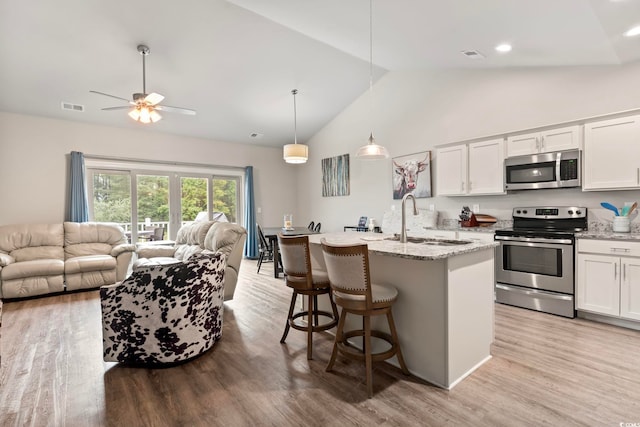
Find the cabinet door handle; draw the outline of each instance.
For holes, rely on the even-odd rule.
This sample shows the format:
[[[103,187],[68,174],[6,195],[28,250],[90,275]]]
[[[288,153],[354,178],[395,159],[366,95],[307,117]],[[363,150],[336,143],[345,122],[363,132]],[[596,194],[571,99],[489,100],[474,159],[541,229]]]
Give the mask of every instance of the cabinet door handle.
[[[614,264],[614,280],[617,280],[617,264]]]
[[[541,143],[540,141],[540,147],[541,151],[544,151],[544,137],[543,135],[540,139]]]
[[[626,280],[626,264],[623,264],[623,274],[622,279],[623,281]]]
[[[464,192],[465,188],[465,184],[463,180],[461,183],[461,192]]]
[[[536,144],[536,150],[538,150],[539,152],[540,148],[540,142],[538,137],[535,138]]]
[[[623,252],[627,253],[631,251],[630,250],[629,248],[617,248],[613,247],[609,249],[612,251],[610,252]]]
[[[472,183],[473,182],[469,181],[468,186],[468,191],[471,191],[472,189]]]

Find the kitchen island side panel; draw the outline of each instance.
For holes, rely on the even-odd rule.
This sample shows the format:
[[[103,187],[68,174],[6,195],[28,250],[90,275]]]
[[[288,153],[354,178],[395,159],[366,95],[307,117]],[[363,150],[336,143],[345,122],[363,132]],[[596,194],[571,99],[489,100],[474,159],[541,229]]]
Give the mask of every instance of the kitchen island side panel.
[[[494,255],[493,250],[485,250],[448,258],[448,271],[447,304],[448,309],[447,320],[448,374],[447,383],[450,388],[463,379],[480,365],[491,357],[490,351],[494,335],[494,310],[493,291],[495,283]]]
[[[436,260],[430,261],[406,259],[381,255],[370,254],[370,266],[372,278],[375,283],[392,285],[398,289],[398,299],[393,307],[393,313],[404,358],[409,371],[416,376],[441,387],[446,387],[447,348],[446,329],[446,260]],[[388,331],[384,315],[374,322],[375,327]],[[399,366],[394,357],[390,362],[395,366]]]

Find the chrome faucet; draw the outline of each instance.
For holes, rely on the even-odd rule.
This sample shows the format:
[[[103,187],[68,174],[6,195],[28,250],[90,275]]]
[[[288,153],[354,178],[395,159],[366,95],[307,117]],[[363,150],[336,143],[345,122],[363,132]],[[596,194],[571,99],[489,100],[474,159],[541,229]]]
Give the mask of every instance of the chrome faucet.
[[[405,206],[406,200],[410,197],[413,201],[414,215],[418,215],[418,211],[416,205],[416,201],[414,195],[410,193],[404,195],[402,202],[402,228],[400,238],[400,243],[407,243],[406,219]]]

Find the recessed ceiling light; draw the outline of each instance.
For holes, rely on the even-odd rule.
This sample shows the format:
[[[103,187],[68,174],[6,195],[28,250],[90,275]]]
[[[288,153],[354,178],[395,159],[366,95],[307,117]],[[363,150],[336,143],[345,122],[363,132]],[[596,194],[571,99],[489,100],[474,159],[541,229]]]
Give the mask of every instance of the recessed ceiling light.
[[[630,29],[624,33],[625,36],[630,37],[640,35],[640,26],[637,26]]]
[[[497,45],[495,48],[496,51],[504,53],[509,52],[512,50],[512,46],[509,44],[499,44],[501,45]]]

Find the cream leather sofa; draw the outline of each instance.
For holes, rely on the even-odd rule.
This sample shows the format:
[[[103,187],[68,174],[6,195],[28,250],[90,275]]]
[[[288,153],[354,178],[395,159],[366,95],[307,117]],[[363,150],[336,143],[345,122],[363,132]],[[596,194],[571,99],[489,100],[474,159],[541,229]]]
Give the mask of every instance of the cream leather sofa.
[[[104,223],[80,223],[66,222],[59,224],[21,224],[0,226],[0,298],[19,298],[78,289],[95,288],[123,280],[126,275],[135,246],[127,243],[123,228],[116,224]]]
[[[177,235],[175,245],[171,247],[156,245],[139,245],[136,251],[138,257],[133,266],[134,271],[141,266],[156,265],[164,265],[186,261],[191,255],[201,253],[223,253],[226,257],[226,263],[224,283],[224,300],[232,300],[234,294],[243,253],[243,249],[247,234],[243,227],[229,222],[207,221],[199,221],[181,227]]]

